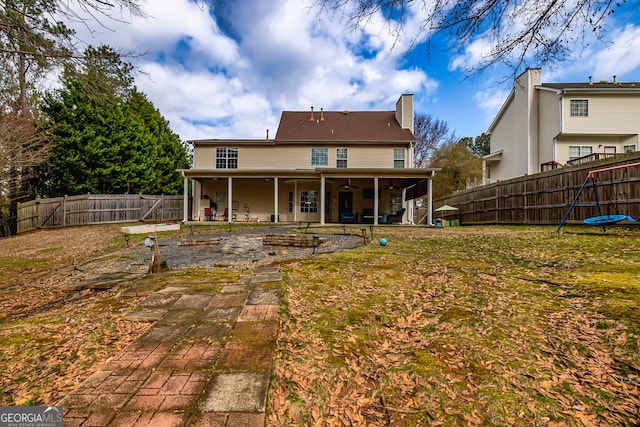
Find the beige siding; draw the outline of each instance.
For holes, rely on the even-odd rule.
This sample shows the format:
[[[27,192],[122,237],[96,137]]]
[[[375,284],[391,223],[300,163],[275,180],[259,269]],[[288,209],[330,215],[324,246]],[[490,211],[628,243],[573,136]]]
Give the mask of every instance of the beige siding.
[[[637,93],[628,95],[617,93],[615,94],[597,94],[579,95],[567,94],[563,99],[564,133],[591,134],[640,134],[640,97]],[[570,103],[571,99],[585,99],[589,101],[588,108],[588,117],[570,117]]]
[[[537,164],[537,150],[532,150],[531,143],[537,140],[537,131],[534,126],[538,119],[533,117],[534,111],[534,106],[533,97],[535,93],[533,87],[534,79],[540,75],[537,71],[532,69],[530,73],[523,73],[518,79],[515,89],[515,130],[513,143],[514,155],[513,161],[515,176],[524,175],[531,172],[531,164]]]
[[[505,110],[501,119],[496,125],[491,134],[491,152],[503,151],[502,160],[491,164],[491,168],[490,179],[505,179],[514,176],[513,161],[514,163],[514,152],[512,148],[515,133],[514,106],[513,101]]]
[[[555,161],[564,165],[569,159],[569,146],[592,147],[592,153],[604,153],[607,148],[621,154],[626,145],[636,145],[636,151],[639,147],[636,142],[640,133],[640,92],[635,88],[606,88],[590,87],[580,88],[570,85],[568,89],[551,89],[559,85],[541,86],[540,79],[540,70],[528,70],[518,77],[512,94],[491,127],[491,153],[503,151],[500,161],[490,163],[490,180],[514,178],[525,174],[539,172],[540,164]],[[588,117],[571,117],[571,100],[588,100]]]
[[[491,179],[505,179],[538,171],[538,142],[539,136],[536,124],[539,120],[538,113],[538,106],[534,86],[540,83],[540,70],[527,70],[529,71],[520,75],[514,87],[513,96],[499,120],[495,125],[491,137],[491,152],[503,150],[502,160],[491,165]]]
[[[599,135],[597,136],[565,136],[558,140],[557,149],[557,161],[563,164],[570,160],[569,153],[569,146],[579,146],[581,147],[588,146],[592,148],[592,153],[605,153],[605,149],[610,147],[615,148],[615,153],[623,153],[623,147],[626,145],[630,145],[637,144],[638,139],[637,136],[631,137],[623,137]]]
[[[210,146],[196,146],[194,152],[194,169],[200,169],[215,168],[216,151],[216,147]]]
[[[560,131],[560,100],[558,94],[553,91],[537,91],[539,95],[538,105],[539,119],[539,163],[545,163],[553,161],[557,161],[556,157],[554,140]]]
[[[312,148],[328,148],[328,167],[335,168],[337,163],[336,152],[337,148],[348,148],[348,168],[394,168],[394,148],[405,148],[405,167],[412,167],[408,165],[409,157],[408,147],[402,145],[392,146],[357,145],[353,146],[328,146],[320,144],[316,146],[277,145],[253,146],[238,146],[238,170],[275,169],[308,169],[316,166],[311,166],[311,154]],[[216,148],[212,146],[197,146],[195,154],[195,169],[215,169]]]

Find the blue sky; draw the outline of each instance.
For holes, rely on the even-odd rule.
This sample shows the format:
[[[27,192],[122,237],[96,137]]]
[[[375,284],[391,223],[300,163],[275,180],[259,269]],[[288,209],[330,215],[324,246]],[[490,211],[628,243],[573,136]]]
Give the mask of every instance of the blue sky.
[[[207,138],[265,138],[267,128],[274,137],[282,110],[307,110],[312,106],[329,110],[392,110],[401,93],[413,93],[415,113],[426,113],[445,121],[458,137],[479,135],[486,130],[512,87],[511,70],[497,67],[476,75],[465,75],[463,68],[476,62],[486,47],[479,39],[461,52],[451,51],[445,42],[432,47],[429,54],[420,38],[413,47],[420,18],[418,11],[407,20],[406,33],[398,39],[392,35],[380,16],[374,16],[366,25],[354,30],[337,16],[309,7],[314,0],[278,0],[204,1],[174,0],[163,2],[148,0],[143,6],[146,17],[119,15],[117,20],[102,20],[102,25],[74,25],[81,43],[94,44],[106,43],[124,52],[139,53],[127,59],[136,66],[136,86],[145,93],[183,140]],[[553,70],[543,68],[543,82],[586,82],[591,75],[596,80],[612,80],[614,73],[619,81],[640,81],[640,14],[618,11],[607,20],[607,44],[592,40],[587,48],[576,48],[576,57]]]

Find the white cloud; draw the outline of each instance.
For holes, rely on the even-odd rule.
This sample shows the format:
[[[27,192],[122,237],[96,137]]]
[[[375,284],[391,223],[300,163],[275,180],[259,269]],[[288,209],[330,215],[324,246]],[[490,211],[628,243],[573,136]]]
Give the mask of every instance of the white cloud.
[[[500,82],[485,74],[480,84],[492,89],[478,88],[477,81],[463,79],[464,69],[479,64],[491,50],[491,44],[479,37],[459,55],[446,51],[447,45],[432,46],[432,59],[407,52],[427,36],[421,32],[424,17],[429,13],[430,2],[411,2],[403,33],[397,37],[379,12],[361,27],[353,30],[342,14],[311,7],[316,0],[245,0],[241,2],[176,0],[164,2],[149,0],[142,5],[147,11],[146,18],[123,16],[123,22],[103,20],[105,28],[92,24],[93,34],[82,24],[75,25],[81,40],[96,45],[103,42],[123,51],[145,52],[145,56],[128,58],[142,72],[136,75],[136,83],[161,112],[183,139],[214,138],[264,138],[267,127],[274,136],[282,110],[308,110],[310,106],[327,110],[390,110],[401,93],[414,93],[416,108],[423,106],[437,116],[445,115],[452,128],[463,128],[463,134],[478,134],[486,129],[508,93],[498,87]],[[637,20],[621,29],[609,33],[613,43],[609,49],[598,52],[583,50],[585,60],[557,68],[566,77],[577,71],[585,78],[592,73],[595,78],[609,78],[616,73],[620,79],[639,80],[630,73],[640,67]],[[521,26],[522,15],[509,24],[514,28]],[[511,90],[511,79],[505,84]]]
[[[147,17],[125,17],[129,24],[115,21],[106,23],[108,28],[91,33],[82,25],[76,26],[79,38],[91,44],[107,43],[119,50],[145,52],[146,56],[128,59],[140,70],[135,82],[161,112],[183,139],[210,138],[264,138],[267,127],[274,136],[281,110],[307,110],[311,105],[328,110],[393,109],[399,94],[412,92],[425,97],[433,96],[439,85],[421,69],[404,65],[403,55],[410,44],[409,38],[396,39],[380,15],[375,15],[366,26],[357,30],[346,28],[345,23],[324,11],[310,8],[312,1],[276,0],[268,3],[256,0],[230,5],[224,2],[213,2],[211,8],[202,2],[195,3],[187,0],[173,0],[169,2],[148,2],[143,5],[147,11]],[[417,23],[410,21],[408,26],[415,27]]]
[[[511,90],[501,90],[494,88],[484,90],[480,90],[474,94],[473,98],[483,113],[483,122],[486,128],[481,131],[485,131],[488,128],[507,98]]]
[[[492,43],[487,40],[482,38],[478,38],[469,44],[462,54],[454,57],[449,66],[449,70],[452,71],[470,69],[475,67],[487,59],[491,53],[493,48]]]
[[[619,80],[626,77],[630,80],[635,77],[636,79],[640,76],[635,76],[627,75],[632,71],[636,70],[640,65],[640,26],[628,25],[619,31],[615,31],[612,35],[612,42],[610,46],[601,50],[595,54],[590,62],[594,71],[594,77],[596,80],[605,79],[611,79],[613,75],[617,75]]]

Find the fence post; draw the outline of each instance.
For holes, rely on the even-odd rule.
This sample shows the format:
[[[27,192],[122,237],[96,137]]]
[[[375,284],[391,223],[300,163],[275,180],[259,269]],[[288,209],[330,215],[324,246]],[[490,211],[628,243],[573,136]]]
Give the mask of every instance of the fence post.
[[[64,195],[63,198],[62,205],[63,217],[62,226],[65,227],[66,225],[66,213],[67,213],[66,209],[66,205],[67,195]]]

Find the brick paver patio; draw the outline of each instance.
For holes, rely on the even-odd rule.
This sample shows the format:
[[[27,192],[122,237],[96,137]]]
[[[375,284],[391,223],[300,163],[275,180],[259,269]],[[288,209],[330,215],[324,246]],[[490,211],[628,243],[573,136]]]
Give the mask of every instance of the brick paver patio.
[[[178,284],[175,277],[170,280],[171,285],[150,294],[135,311],[125,316],[133,320],[157,320],[147,333],[112,357],[104,366],[58,403],[64,408],[64,424],[70,426],[187,426],[256,427],[264,425],[266,400],[278,329],[279,306],[273,287],[262,289],[262,284],[282,279],[278,268],[270,267],[257,269],[237,282],[203,289],[200,281],[191,288],[190,283]]]

